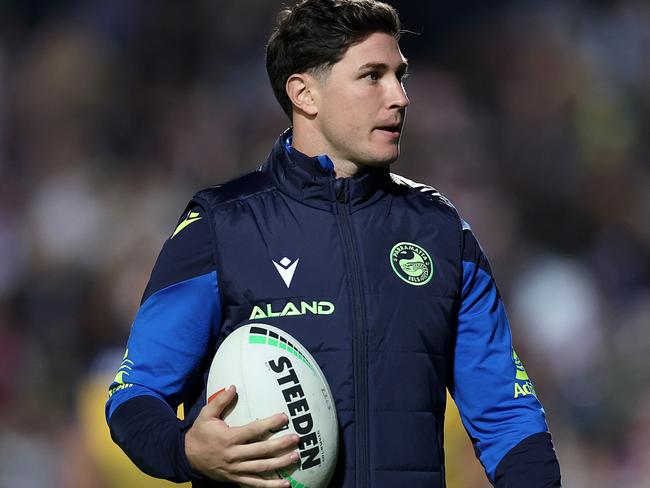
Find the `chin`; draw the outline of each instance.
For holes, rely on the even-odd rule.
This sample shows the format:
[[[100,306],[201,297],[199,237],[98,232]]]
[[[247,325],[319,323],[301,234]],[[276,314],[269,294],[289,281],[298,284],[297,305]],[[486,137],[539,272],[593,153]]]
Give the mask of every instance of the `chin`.
[[[372,166],[387,166],[393,163],[398,159],[399,155],[399,149],[397,146],[393,146],[390,151],[385,151],[377,157],[375,164]]]
[[[390,157],[379,157],[364,161],[364,165],[371,167],[386,167],[392,164],[398,159],[398,155],[394,155]]]
[[[382,145],[384,147],[378,147],[376,146],[368,148],[363,148],[366,149],[350,159],[360,165],[372,167],[384,167],[388,166],[396,161],[400,155],[399,145],[395,144],[391,144],[390,146]]]

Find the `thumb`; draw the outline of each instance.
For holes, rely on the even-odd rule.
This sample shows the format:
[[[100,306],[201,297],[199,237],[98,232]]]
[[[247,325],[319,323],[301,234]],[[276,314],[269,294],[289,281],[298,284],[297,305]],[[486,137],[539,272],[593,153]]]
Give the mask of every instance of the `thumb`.
[[[213,394],[208,400],[208,402],[204,408],[206,415],[211,418],[221,418],[222,415],[227,406],[231,403],[236,396],[236,387],[232,385],[225,389],[222,389]]]

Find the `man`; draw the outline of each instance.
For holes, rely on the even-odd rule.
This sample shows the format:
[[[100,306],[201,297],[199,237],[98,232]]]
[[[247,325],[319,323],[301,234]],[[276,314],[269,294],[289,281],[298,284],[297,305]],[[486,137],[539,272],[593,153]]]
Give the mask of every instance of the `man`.
[[[260,442],[265,434],[286,424],[286,415],[280,414],[232,429],[220,417],[236,394],[236,384],[205,405],[206,372],[216,348],[237,327],[258,319],[286,330],[308,348],[322,368],[332,389],[340,424],[341,448],[332,487],[444,486],[443,431],[446,387],[452,392],[477,453],[491,481],[498,487],[560,487],[559,468],[541,406],[523,367],[512,348],[508,322],[486,258],[472,234],[450,203],[434,190],[390,174],[387,167],[397,159],[408,99],[402,84],[408,65],[398,46],[400,23],[393,7],[370,0],[306,0],[282,13],[267,47],[267,69],[275,94],[294,127],[282,135],[260,170],[195,195],[158,258],[131,333],[125,358],[111,389],[106,411],[113,438],[140,468],[153,475],[177,481],[193,480],[195,486],[220,486],[221,480],[259,487],[290,486],[287,480],[265,480],[259,475],[298,463],[295,434]],[[270,312],[303,301],[329,302],[334,312],[327,315],[303,314],[279,317]],[[185,422],[177,421],[173,411],[181,402],[190,407]]]

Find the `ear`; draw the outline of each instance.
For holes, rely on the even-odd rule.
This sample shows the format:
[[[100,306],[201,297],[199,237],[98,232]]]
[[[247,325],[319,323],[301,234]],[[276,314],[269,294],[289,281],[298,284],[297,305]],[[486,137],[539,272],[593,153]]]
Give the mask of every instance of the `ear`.
[[[318,82],[314,77],[306,73],[292,74],[288,79],[285,86],[286,92],[294,107],[293,109],[312,117],[318,115]]]

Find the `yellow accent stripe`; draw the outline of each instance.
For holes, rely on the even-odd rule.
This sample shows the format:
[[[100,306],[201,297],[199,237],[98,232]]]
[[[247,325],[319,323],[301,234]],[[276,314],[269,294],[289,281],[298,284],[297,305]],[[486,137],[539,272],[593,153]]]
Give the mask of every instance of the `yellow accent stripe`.
[[[126,375],[128,376],[129,374],[128,372],[120,371],[116,374],[116,375],[113,381],[114,382],[120,384],[124,384],[124,381],[123,376]]]
[[[185,228],[194,222],[195,222],[202,219],[204,217],[198,217],[199,213],[197,212],[191,212],[186,219],[179,224],[175,230],[171,237],[172,239],[180,232]]]

